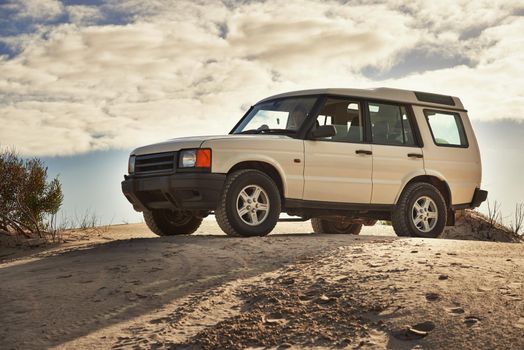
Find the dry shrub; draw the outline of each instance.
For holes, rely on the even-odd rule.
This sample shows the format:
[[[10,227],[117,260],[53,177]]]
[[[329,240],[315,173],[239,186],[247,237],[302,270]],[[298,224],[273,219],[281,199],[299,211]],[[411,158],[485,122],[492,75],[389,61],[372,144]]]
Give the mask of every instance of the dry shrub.
[[[52,227],[54,215],[58,212],[63,200],[61,185],[57,177],[47,181],[47,168],[41,160],[36,158],[28,159],[23,159],[14,150],[0,150],[0,230],[29,238],[36,237],[45,238],[47,231]]]
[[[515,207],[514,218],[514,220],[511,226],[512,231],[517,235],[524,235],[524,204],[520,203],[517,203]]]

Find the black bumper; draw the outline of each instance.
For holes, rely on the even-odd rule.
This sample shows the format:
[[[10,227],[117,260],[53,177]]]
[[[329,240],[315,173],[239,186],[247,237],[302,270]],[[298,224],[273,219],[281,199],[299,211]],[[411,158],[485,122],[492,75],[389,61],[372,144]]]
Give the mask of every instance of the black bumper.
[[[454,205],[452,206],[452,210],[456,210],[473,209],[478,207],[487,199],[488,191],[482,190],[478,188],[476,188],[473,195],[472,201],[469,203]]]
[[[487,191],[476,188],[474,193],[471,205],[471,208],[475,208],[480,206],[482,202],[484,202],[487,198],[488,193]]]
[[[185,210],[215,210],[226,176],[225,174],[202,173],[178,173],[169,175],[142,177],[126,176],[122,184],[122,191],[128,200],[132,203],[135,210],[140,211],[158,209]]]

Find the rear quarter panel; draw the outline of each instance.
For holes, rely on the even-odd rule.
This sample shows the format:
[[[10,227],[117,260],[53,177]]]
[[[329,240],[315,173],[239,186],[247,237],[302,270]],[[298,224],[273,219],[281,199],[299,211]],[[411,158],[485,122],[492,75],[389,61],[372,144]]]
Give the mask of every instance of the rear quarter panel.
[[[471,202],[475,188],[480,186],[482,173],[481,172],[481,162],[478,144],[468,116],[466,112],[459,112],[465,131],[469,146],[466,148],[437,146],[432,137],[428,123],[424,114],[424,107],[417,106],[413,106],[417,121],[424,144],[423,150],[424,158],[424,166],[427,175],[431,175],[447,182],[451,192],[452,200],[453,205],[469,203]],[[430,108],[432,109],[453,112],[444,108]]]

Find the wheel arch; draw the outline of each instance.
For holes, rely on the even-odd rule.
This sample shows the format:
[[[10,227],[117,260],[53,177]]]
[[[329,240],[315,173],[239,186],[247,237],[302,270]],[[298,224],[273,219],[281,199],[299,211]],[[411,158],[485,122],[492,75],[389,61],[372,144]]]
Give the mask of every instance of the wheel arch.
[[[261,161],[242,161],[235,164],[228,170],[227,175],[239,170],[250,169],[258,170],[269,176],[276,184],[280,194],[281,199],[281,203],[284,203],[285,186],[283,178],[281,174],[277,168],[273,165],[267,162]]]
[[[418,182],[423,183],[427,183],[432,185],[436,187],[445,199],[446,205],[449,209],[452,204],[452,198],[451,191],[448,184],[445,180],[433,175],[419,175],[412,178],[404,184],[395,201],[395,205],[397,203],[400,197],[408,185]]]

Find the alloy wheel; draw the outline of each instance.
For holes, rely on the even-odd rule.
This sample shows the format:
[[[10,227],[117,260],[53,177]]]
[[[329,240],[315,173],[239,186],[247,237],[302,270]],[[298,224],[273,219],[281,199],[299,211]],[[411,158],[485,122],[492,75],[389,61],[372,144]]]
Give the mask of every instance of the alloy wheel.
[[[237,213],[243,222],[251,226],[256,226],[262,223],[268,216],[270,207],[269,198],[265,190],[261,187],[257,185],[248,185],[239,192],[236,203]]]

